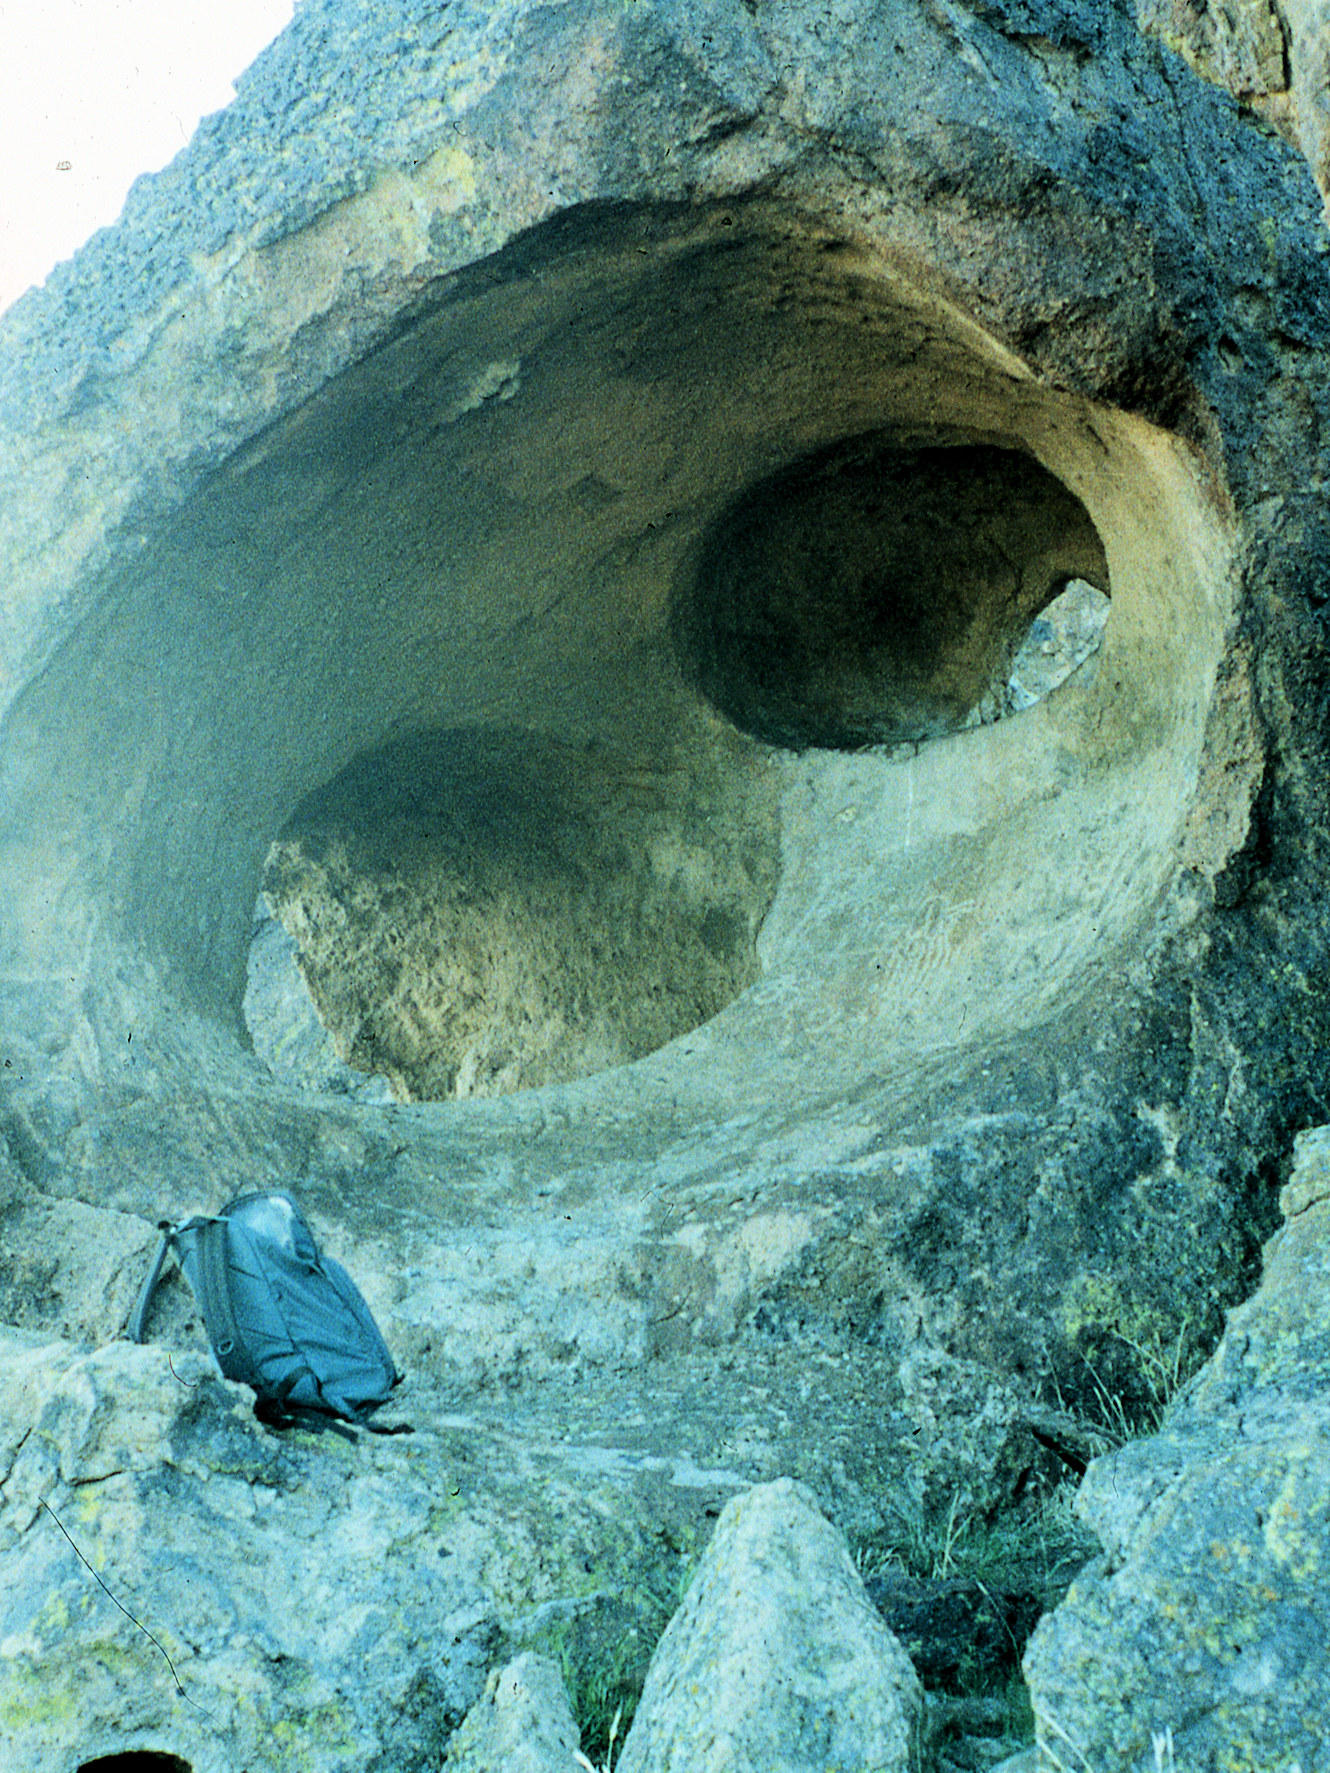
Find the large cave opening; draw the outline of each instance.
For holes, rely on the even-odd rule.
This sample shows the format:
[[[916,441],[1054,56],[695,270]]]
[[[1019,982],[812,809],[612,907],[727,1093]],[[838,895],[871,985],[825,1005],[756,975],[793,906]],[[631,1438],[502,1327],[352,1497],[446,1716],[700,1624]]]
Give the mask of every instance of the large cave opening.
[[[255,1049],[278,1077],[372,1102],[495,1095],[585,1076],[632,1062],[701,1027],[759,978],[758,935],[780,878],[778,769],[743,769],[744,735],[788,750],[916,743],[1021,711],[1045,697],[1099,648],[1108,607],[1105,549],[1083,504],[1031,456],[1017,449],[940,439],[911,447],[891,433],[841,440],[748,488],[711,526],[670,615],[681,669],[722,717],[655,767],[594,737],[579,745],[515,729],[415,733],[362,755],[298,807],[267,855],[248,964],[244,1015]]]
[[[824,219],[756,200],[750,204],[589,207],[532,232],[418,297],[391,338],[234,456],[108,575],[93,612],[25,691],[6,724],[6,765],[28,818],[11,868],[7,965],[35,1034],[77,1071],[89,1038],[140,1084],[192,1073],[198,1038],[244,1089],[349,1089],[369,1102],[496,1097],[595,1085],[598,1114],[660,1120],[836,1097],[859,1075],[1024,1027],[1093,985],[1098,958],[1140,925],[1174,867],[1230,602],[1227,541],[1182,450],[1148,425],[1047,387],[902,261]],[[316,1054],[293,1063],[289,1009],[297,985],[311,994]],[[255,997],[255,905],[286,982]]]

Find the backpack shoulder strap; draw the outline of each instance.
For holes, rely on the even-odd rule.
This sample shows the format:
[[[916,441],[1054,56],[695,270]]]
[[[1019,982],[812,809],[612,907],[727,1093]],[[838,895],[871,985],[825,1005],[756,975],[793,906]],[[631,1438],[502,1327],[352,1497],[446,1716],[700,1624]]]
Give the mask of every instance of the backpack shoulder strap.
[[[141,1288],[127,1328],[128,1339],[135,1343],[143,1343],[147,1314],[166,1261],[167,1256],[175,1237],[175,1230],[168,1220],[159,1223],[161,1236],[152,1267]]]

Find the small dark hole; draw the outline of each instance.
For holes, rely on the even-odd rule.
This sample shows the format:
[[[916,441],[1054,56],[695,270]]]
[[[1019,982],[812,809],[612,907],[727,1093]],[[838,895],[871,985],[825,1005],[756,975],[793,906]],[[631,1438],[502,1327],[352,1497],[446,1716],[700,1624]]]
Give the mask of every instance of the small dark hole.
[[[145,1750],[130,1750],[96,1757],[80,1764],[76,1773],[192,1773],[191,1764],[183,1758],[169,1752]]]

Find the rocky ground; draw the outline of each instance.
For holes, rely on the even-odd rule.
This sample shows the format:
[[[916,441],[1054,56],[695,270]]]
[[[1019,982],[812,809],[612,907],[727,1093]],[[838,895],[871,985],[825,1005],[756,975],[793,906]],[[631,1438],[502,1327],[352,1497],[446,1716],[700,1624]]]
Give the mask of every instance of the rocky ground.
[[[18,1773],[130,1741],[204,1769],[237,1765],[400,1768],[509,1766],[503,1718],[515,1706],[531,1773],[567,1773],[585,1749],[609,1757],[617,1733],[626,1767],[805,1766],[824,1741],[888,1767],[1052,1764],[1069,1744],[1088,1766],[1148,1766],[1155,1739],[1171,1741],[1181,1767],[1222,1752],[1259,1768],[1318,1753],[1326,1674],[1320,1654],[1327,1463],[1324,1416],[1326,1132],[1304,1136],[1261,1288],[1234,1316],[1214,1358],[1170,1405],[1158,1435],[1130,1443],[1058,1411],[1027,1408],[936,1359],[902,1367],[808,1348],[735,1346],[709,1359],[665,1358],[635,1372],[584,1372],[457,1397],[409,1380],[385,1416],[413,1424],[410,1437],[263,1428],[244,1388],[219,1380],[185,1324],[172,1347],[84,1346],[6,1331],[3,1712]],[[1026,1641],[1030,1717],[1017,1698],[1015,1662]],[[1071,1527],[1066,1474],[1089,1461]]]

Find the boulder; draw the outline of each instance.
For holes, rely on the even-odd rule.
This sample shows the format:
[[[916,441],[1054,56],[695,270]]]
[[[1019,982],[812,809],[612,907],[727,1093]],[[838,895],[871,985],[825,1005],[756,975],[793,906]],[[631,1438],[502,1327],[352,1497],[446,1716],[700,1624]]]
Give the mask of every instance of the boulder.
[[[1233,1312],[1217,1352],[1175,1407],[1161,1432],[1091,1464],[1077,1506],[1105,1548],[1074,1583],[1066,1601],[1038,1625],[1024,1661],[1047,1763],[1150,1772],[1167,1741],[1179,1767],[1210,1765],[1270,1769],[1321,1764],[1330,1705],[1330,1169],[1330,1128],[1299,1136],[1293,1173],[1280,1198],[1286,1222],[1267,1248],[1264,1276],[1256,1295]]]
[[[726,1505],[684,1600],[655,1652],[619,1765],[620,1773],[807,1773],[833,1766],[882,1768],[885,1773],[907,1773],[915,1766],[923,1727],[923,1692],[909,1659],[870,1603],[843,1541],[802,1485],[784,1479],[754,1488]]]
[[[450,1563],[440,1555],[440,1528],[450,1508],[442,1471],[395,1440],[352,1447],[335,1433],[276,1438],[252,1418],[249,1392],[218,1378],[200,1355],[113,1343],[94,1351],[5,1331],[0,1406],[4,1492],[0,1520],[0,1743],[9,1773],[70,1773],[100,1753],[146,1751],[177,1755],[196,1773],[299,1767],[407,1769],[431,1746],[436,1756],[483,1684],[496,1629],[492,1610],[464,1557]]]
[[[912,1350],[899,1365],[901,1404],[929,1451],[928,1472],[918,1499],[923,1515],[969,1522],[1011,1501],[1040,1463],[1040,1448],[1031,1435],[1018,1393],[977,1363],[960,1361],[936,1348],[923,1347]]]
[[[485,1690],[450,1740],[444,1766],[446,1773],[583,1773],[588,1763],[578,1754],[578,1731],[560,1672],[550,1659],[528,1652],[491,1674]]]

